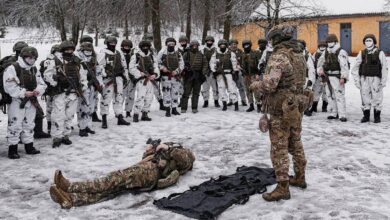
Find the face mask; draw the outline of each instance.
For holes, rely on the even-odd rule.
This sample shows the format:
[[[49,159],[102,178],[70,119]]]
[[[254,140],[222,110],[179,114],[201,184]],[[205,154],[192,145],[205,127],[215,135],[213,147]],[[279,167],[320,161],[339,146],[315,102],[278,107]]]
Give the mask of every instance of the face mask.
[[[206,43],[206,46],[210,48],[211,46],[212,48],[213,43]]]
[[[227,48],[225,47],[220,47],[220,50],[223,54],[225,52]]]
[[[33,66],[35,64],[36,60],[36,59],[31,57],[27,57],[23,60],[30,66]]]
[[[187,44],[181,44],[182,48],[186,48],[187,46]]]
[[[331,43],[326,43],[328,44],[328,48],[333,48],[334,47],[336,43],[334,42],[329,42]]]
[[[150,49],[149,47],[142,47],[141,50],[145,55],[148,54],[148,53]]]
[[[62,55],[65,60],[68,60],[72,57],[73,53],[69,53],[63,52]]]
[[[131,49],[127,49],[123,48],[121,49],[122,51],[123,52],[127,54],[130,53]]]
[[[107,49],[113,52],[115,51],[116,45],[114,45],[108,44],[107,47]]]
[[[174,52],[175,48],[175,46],[167,46],[167,51],[170,52]]]
[[[85,51],[83,52],[85,56],[90,57],[88,56],[92,56],[92,51]]]
[[[321,47],[318,49],[322,52],[324,52],[326,49],[326,47]]]
[[[365,40],[365,45],[367,49],[372,49],[374,47],[374,43],[372,39],[369,38]]]

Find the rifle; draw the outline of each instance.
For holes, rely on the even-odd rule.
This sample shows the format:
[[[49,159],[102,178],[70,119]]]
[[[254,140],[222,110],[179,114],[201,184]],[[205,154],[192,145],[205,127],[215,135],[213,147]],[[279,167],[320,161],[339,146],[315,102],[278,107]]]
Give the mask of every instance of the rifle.
[[[328,87],[330,93],[330,96],[333,97],[333,94],[331,85],[329,80],[329,76],[325,74],[320,76],[323,83],[325,83],[329,86]]]
[[[138,66],[137,67],[139,71],[144,73],[145,75],[139,78],[138,81],[144,79],[143,85],[146,86],[149,80],[149,76],[153,75],[153,72],[152,74],[147,70],[146,70],[144,61],[141,57],[139,61],[140,63],[141,61],[142,68],[141,68],[138,63]],[[159,88],[156,82],[155,81],[151,81],[153,85],[159,89]]]
[[[152,162],[157,163],[162,158],[167,158],[167,157],[163,151],[161,150],[157,152],[157,148],[161,143],[161,139],[158,139],[154,140],[151,138],[149,138],[146,143],[152,145],[152,149],[154,154],[153,157]]]
[[[107,87],[111,85],[112,84],[113,84],[114,90],[114,94],[117,94],[117,88],[116,75],[115,73],[111,73],[111,79],[106,85]],[[116,53],[115,52],[115,57],[113,63],[113,69],[116,63],[117,57]]]
[[[28,101],[30,101],[32,105],[36,108],[36,112],[37,116],[44,118],[42,117],[44,117],[44,113],[42,107],[40,105],[36,96],[31,96],[33,97],[27,97],[23,98],[21,102],[19,107],[22,109],[24,108]]]
[[[99,93],[102,93],[102,89],[98,80],[95,73],[91,70],[85,61],[82,62],[83,67],[85,67],[87,69],[88,75],[89,76],[91,77],[91,83]]]
[[[64,76],[66,80],[69,84],[71,88],[75,90],[76,95],[82,99],[82,104],[87,105],[87,101],[83,94],[82,89],[81,90],[80,86],[76,86],[74,82],[70,79],[68,77],[63,68],[60,67],[58,68],[60,73]],[[70,91],[67,91],[66,94],[69,95],[70,93]]]

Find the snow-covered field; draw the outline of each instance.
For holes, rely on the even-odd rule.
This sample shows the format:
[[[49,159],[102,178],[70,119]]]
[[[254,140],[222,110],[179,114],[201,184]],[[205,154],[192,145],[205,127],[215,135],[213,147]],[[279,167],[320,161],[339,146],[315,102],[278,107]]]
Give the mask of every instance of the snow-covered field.
[[[164,117],[164,113],[157,110],[156,100],[152,107],[152,122],[142,122],[126,127],[118,127],[113,115],[110,115],[109,130],[100,129],[100,124],[94,124],[97,134],[84,138],[79,137],[76,123],[71,138],[74,145],[51,149],[51,140],[38,140],[34,145],[42,151],[39,156],[26,156],[20,144],[21,160],[11,160],[7,159],[6,126],[6,117],[0,112],[0,219],[140,219],[161,219],[180,220],[188,218],[171,212],[159,210],[152,204],[154,199],[158,199],[172,193],[185,191],[190,185],[196,185],[218,175],[233,173],[238,166],[245,165],[249,166],[270,167],[271,163],[269,156],[270,144],[267,134],[259,134],[258,125],[259,113],[245,113],[246,107],[241,107],[238,113],[230,109],[226,113],[214,108],[203,109],[197,114],[189,113],[170,118]],[[390,135],[390,87],[385,88],[384,110],[381,124],[370,123],[362,125],[359,121],[361,117],[359,92],[350,81],[347,85],[347,100],[348,122],[326,121],[326,113],[317,113],[312,118],[305,117],[303,124],[303,141],[308,162],[307,171],[308,188],[304,190],[291,188],[292,200],[268,203],[258,195],[252,196],[246,205],[233,205],[217,219],[375,219],[390,219],[390,145],[388,140]],[[63,210],[51,200],[48,189],[53,182],[54,171],[59,168],[72,180],[85,180],[100,176],[113,170],[122,169],[139,161],[142,155],[144,144],[148,137],[160,138],[164,141],[179,141],[194,151],[197,159],[193,170],[181,178],[178,184],[167,189],[136,195],[126,194],[112,200],[93,205]],[[40,45],[39,50],[42,57],[49,45]],[[2,53],[10,45],[1,45]]]

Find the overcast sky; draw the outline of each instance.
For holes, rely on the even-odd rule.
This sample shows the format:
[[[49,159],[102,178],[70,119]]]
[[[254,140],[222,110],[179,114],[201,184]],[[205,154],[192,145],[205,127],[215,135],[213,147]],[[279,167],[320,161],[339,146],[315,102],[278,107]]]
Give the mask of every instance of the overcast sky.
[[[383,7],[385,0],[317,0],[320,4],[324,5],[331,14],[336,13],[334,14],[347,13],[359,13],[376,12],[380,12],[384,11]]]

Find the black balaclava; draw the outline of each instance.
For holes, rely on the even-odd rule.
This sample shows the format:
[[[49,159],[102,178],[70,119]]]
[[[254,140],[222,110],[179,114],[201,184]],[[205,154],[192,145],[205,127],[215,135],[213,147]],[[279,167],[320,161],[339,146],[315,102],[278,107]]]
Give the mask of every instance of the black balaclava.
[[[222,48],[221,46],[223,45],[220,45],[220,51],[223,53],[225,53],[227,49],[227,46],[225,45],[226,46]]]
[[[68,53],[65,51],[63,51],[62,54],[64,60],[69,61],[70,61],[73,55],[73,50],[72,53]]]
[[[211,48],[213,44],[213,42],[210,43],[206,42],[206,46],[209,48]]]
[[[113,52],[115,52],[116,45],[107,44],[107,49]]]
[[[174,52],[175,50],[175,46],[167,46],[167,51],[170,52]]]
[[[181,42],[181,45],[183,49],[187,48],[187,43],[183,43],[183,45]]]
[[[251,45],[249,44],[244,44],[243,46],[245,54],[246,53],[250,53],[251,49]]]
[[[121,49],[123,53],[129,54],[131,50],[131,48],[127,49],[126,50],[123,46]]]
[[[198,52],[199,50],[198,46],[194,47],[196,46],[192,46],[191,48],[191,52],[194,53]]]
[[[150,49],[150,47],[149,46],[145,46],[141,48],[141,51],[146,55],[149,53]]]

